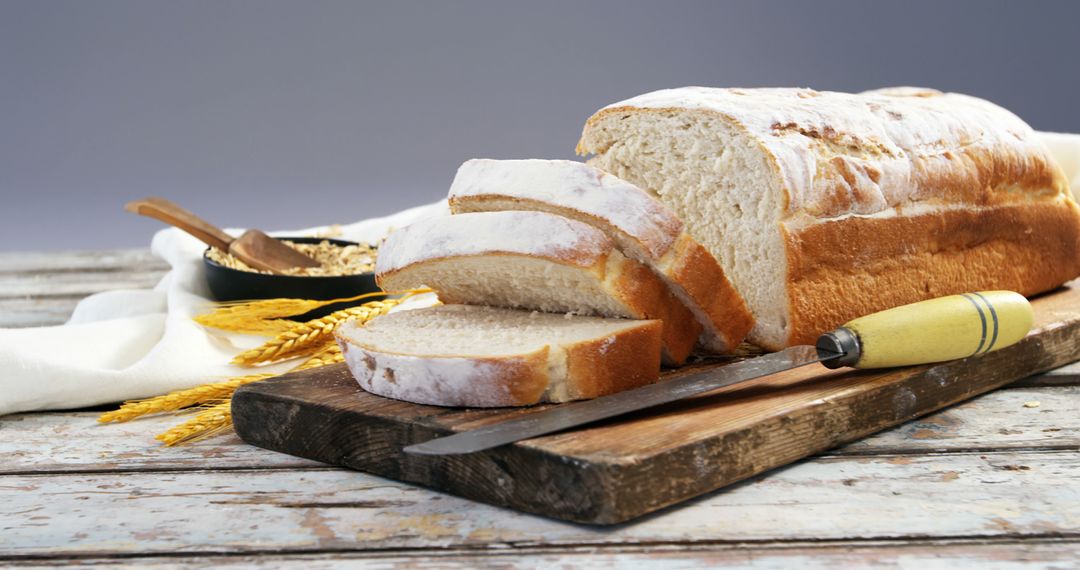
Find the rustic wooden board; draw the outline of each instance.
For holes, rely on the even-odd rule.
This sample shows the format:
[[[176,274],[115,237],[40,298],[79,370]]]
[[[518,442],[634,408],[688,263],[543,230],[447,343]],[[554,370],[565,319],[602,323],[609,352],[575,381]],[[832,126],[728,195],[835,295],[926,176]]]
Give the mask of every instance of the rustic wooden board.
[[[940,455],[821,458],[797,464],[621,526],[601,527],[569,523],[503,509],[366,474],[337,469],[196,470],[169,472],[94,472],[0,476],[0,561],[22,557],[273,552],[321,552],[383,550],[471,550],[506,551],[542,547],[638,547],[662,544],[711,547],[783,542],[859,541],[1052,539],[1080,539],[1080,487],[1080,455],[1075,451],[952,453]]]
[[[608,524],[621,522],[716,489],[956,403],[1032,374],[1080,359],[1080,291],[1074,285],[1035,299],[1036,329],[1022,342],[989,355],[933,365],[880,371],[829,371],[819,366],[806,367],[589,427],[463,456],[410,456],[400,450],[406,445],[534,411],[448,409],[389,400],[360,391],[343,365],[297,373],[243,387],[234,398],[233,414],[237,431],[245,441],[262,447],[416,483],[474,499],[577,522]]]

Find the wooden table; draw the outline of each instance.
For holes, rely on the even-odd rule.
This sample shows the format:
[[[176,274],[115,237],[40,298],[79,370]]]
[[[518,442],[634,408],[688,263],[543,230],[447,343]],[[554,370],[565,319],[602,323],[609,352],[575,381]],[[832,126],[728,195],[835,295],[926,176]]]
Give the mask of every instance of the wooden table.
[[[96,425],[96,411],[18,414],[0,418],[0,566],[77,565],[179,567],[298,567],[401,566],[435,568],[587,566],[592,567],[699,567],[726,564],[758,568],[825,568],[851,564],[911,567],[964,564],[980,568],[1040,567],[1076,569],[1080,554],[1080,369],[1075,365],[1029,379],[964,404],[628,524],[604,528],[575,525],[504,510],[380,478],[249,447],[230,436],[178,448],[162,448],[151,437],[177,420],[165,417],[118,425]],[[63,323],[78,299],[97,290],[153,286],[165,268],[145,250],[0,254],[0,327]]]

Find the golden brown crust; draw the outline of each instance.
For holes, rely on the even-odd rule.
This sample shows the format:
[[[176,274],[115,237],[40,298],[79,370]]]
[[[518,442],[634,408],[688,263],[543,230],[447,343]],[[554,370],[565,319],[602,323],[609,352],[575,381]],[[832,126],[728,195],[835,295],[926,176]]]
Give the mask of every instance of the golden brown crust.
[[[663,323],[663,361],[668,366],[681,366],[691,353],[703,328],[690,311],[655,274],[651,268],[625,257],[625,261],[619,268],[619,272],[613,285],[616,291],[621,292],[620,296],[635,313],[634,318],[645,319],[660,319]]]
[[[570,399],[589,399],[639,387],[654,382],[659,378],[662,344],[661,340],[663,325],[658,321],[647,321],[644,325],[620,333],[614,342],[610,337],[579,343],[567,351],[567,374]]]
[[[717,335],[722,338],[724,346],[710,347],[717,351],[729,351],[734,349],[742,342],[753,326],[754,320],[743,299],[727,278],[718,261],[699,243],[684,232],[675,245],[671,264],[666,271],[676,283],[680,284],[714,324]]]
[[[860,218],[811,225],[801,230],[786,233],[791,324],[790,344],[814,343],[818,335],[857,317],[884,309],[939,296],[988,289],[1012,290],[1028,296],[1049,290],[1080,275],[1080,210],[1073,201],[1060,200],[1021,204],[1016,203],[981,209],[952,209],[910,217]]]

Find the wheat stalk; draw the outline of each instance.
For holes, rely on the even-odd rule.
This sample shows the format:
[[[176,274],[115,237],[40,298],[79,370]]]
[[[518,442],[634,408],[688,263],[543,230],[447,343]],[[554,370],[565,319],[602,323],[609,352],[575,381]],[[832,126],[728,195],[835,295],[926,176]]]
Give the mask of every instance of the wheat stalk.
[[[301,364],[293,370],[305,370],[342,362],[344,361],[344,356],[340,348],[332,338],[329,342],[313,354]]]
[[[340,324],[351,318],[362,324],[376,317],[387,313],[392,308],[416,293],[411,292],[399,298],[370,302],[360,306],[336,311],[324,317],[301,323],[282,333],[260,346],[237,355],[232,361],[233,365],[252,366],[313,354]]]
[[[231,406],[231,398],[222,402],[205,408],[188,421],[159,434],[155,438],[168,446],[172,446],[195,441],[209,437],[230,428],[232,423]]]
[[[276,299],[219,306],[214,312],[196,318],[201,324],[242,332],[262,327],[266,330],[288,324],[289,329],[262,347],[245,353],[266,353],[274,360],[309,356],[291,370],[306,370],[344,361],[342,351],[330,334],[344,319],[355,318],[362,324],[387,312],[411,296],[431,292],[430,288],[405,291],[401,298],[373,301],[304,323],[291,323],[277,318],[290,311],[307,312],[314,302],[321,305],[363,298],[370,295],[363,295],[350,299],[338,299],[324,302],[292,299]],[[125,422],[145,415],[178,410],[205,403],[191,419],[155,437],[168,446],[199,440],[232,428],[231,395],[242,385],[270,378],[273,374],[254,374],[203,385],[148,399],[126,402],[117,410],[103,414],[98,422]],[[283,339],[286,333],[297,333],[290,338]],[[253,363],[269,362],[271,360],[256,359]]]
[[[251,334],[276,335],[290,329],[295,323],[284,318],[303,314],[331,304],[355,301],[375,296],[384,296],[383,292],[374,292],[346,298],[326,300],[288,299],[284,298],[220,303],[216,305],[213,311],[193,317],[195,321],[205,326],[236,332]]]
[[[219,400],[229,397],[239,386],[275,376],[272,374],[258,374],[231,378],[225,381],[200,385],[189,389],[175,391],[168,394],[147,399],[124,402],[119,409],[102,414],[97,420],[102,423],[119,422],[126,422],[142,416],[178,410],[209,401]]]
[[[264,379],[273,375],[266,374],[247,377],[253,379],[246,382],[238,383],[231,387],[231,391],[223,391],[215,398],[207,398],[204,402],[216,399],[221,401],[203,409],[195,417],[154,437],[168,446],[172,446],[197,441],[214,435],[230,428],[232,424],[231,407],[231,393],[242,384]],[[330,341],[309,358],[292,370],[303,370],[315,368],[343,361],[344,358],[339,346],[334,341]],[[226,382],[218,384],[228,384],[233,382]]]

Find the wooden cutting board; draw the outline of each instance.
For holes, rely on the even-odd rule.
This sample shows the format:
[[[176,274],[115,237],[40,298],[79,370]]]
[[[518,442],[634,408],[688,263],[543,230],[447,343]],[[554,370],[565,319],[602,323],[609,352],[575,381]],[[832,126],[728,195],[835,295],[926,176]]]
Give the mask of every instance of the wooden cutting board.
[[[485,502],[572,521],[596,524],[618,523],[691,498],[912,419],[1018,380],[1080,359],[1080,281],[1033,300],[1036,328],[1020,343],[984,356],[932,365],[874,371],[828,370],[818,364],[782,373],[602,423],[469,455],[436,457],[403,454],[402,447],[431,438],[525,414],[537,409],[459,409],[417,405],[363,393],[343,364],[296,373],[242,387],[233,398],[234,427],[244,441],[257,446],[417,484]],[[724,366],[724,361],[697,365],[688,369]],[[674,378],[688,368],[666,374]]]

